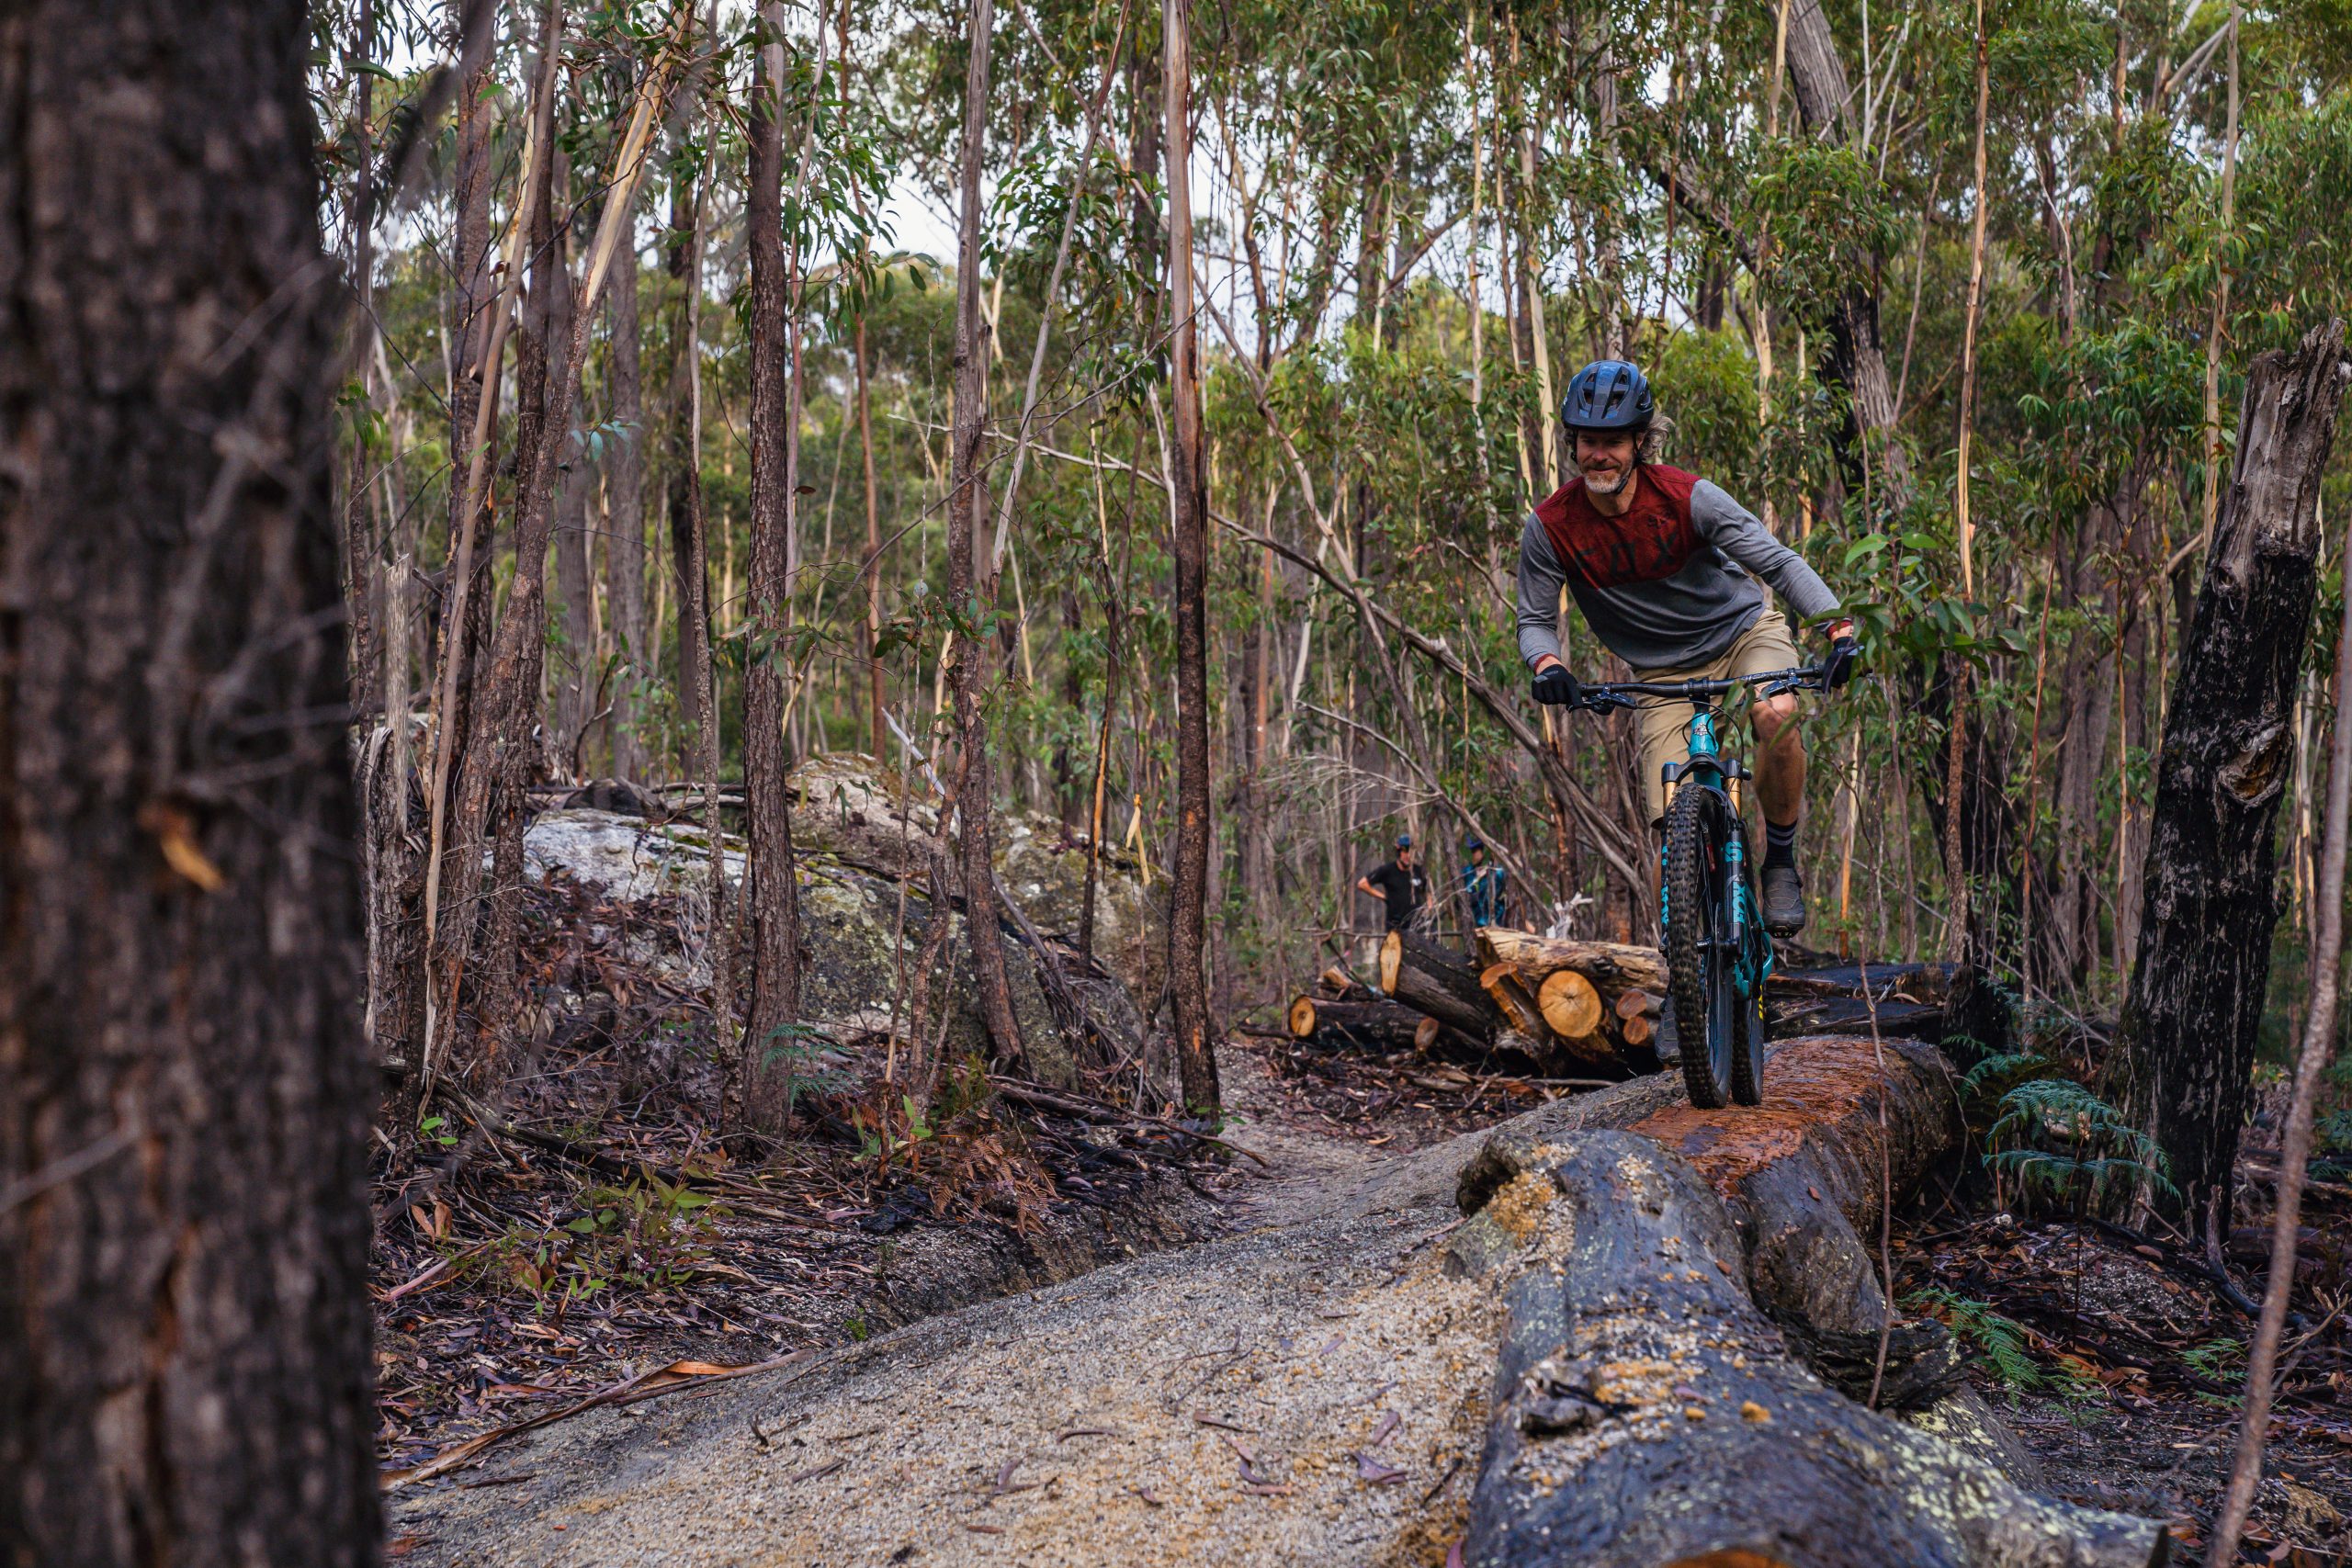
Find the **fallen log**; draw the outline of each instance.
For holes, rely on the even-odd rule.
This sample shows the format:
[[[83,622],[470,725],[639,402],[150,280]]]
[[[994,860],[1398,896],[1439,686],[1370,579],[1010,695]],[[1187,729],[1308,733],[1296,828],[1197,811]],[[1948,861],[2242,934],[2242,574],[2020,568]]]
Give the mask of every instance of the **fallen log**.
[[[1574,969],[1563,968],[1542,981],[1538,988],[1538,1001],[1544,1018],[1562,1037],[1581,1040],[1591,1036],[1600,1029],[1605,1010],[1599,990],[1588,977]]]
[[[1482,1043],[1490,1043],[1510,1021],[1479,982],[1478,970],[1439,945],[1408,932],[1390,931],[1381,950],[1378,973],[1381,988],[1389,997]]]
[[[1510,1030],[1527,1039],[1540,1055],[1553,1043],[1552,1032],[1532,992],[1521,984],[1510,965],[1494,965],[1478,972],[1478,983],[1497,1007]]]
[[[1303,994],[1295,998],[1288,1010],[1286,1023],[1293,1038],[1332,1045],[1347,1045],[1377,1050],[1408,1050],[1416,1048],[1418,1032],[1430,1019],[1389,998],[1367,996],[1361,992],[1335,998],[1319,998]]]
[[[1768,979],[1766,1005],[1767,1036],[1777,1038],[1804,1034],[1848,1034],[1867,1038],[1875,1031],[1881,1038],[1905,1038],[1931,1043],[1941,1042],[1946,1032],[1946,1013],[1942,1006],[1893,998],[1869,1003],[1859,998],[1813,991],[1777,995]]]
[[[1470,1565],[1747,1563],[1849,1568],[1896,1562],[2010,1568],[2101,1568],[2164,1562],[2169,1538],[2154,1523],[2037,1497],[2016,1480],[2017,1450],[1972,1395],[1954,1393],[1950,1337],[1924,1325],[1892,1325],[1883,1371],[1876,1355],[1886,1308],[1855,1226],[1871,1224],[1887,1186],[1898,1194],[1955,1136],[1948,1077],[1932,1052],[1890,1043],[1881,1060],[1865,1043],[1819,1038],[1787,1044],[1768,1066],[1762,1109],[1709,1112],[1670,1106],[1623,1133],[1597,1131],[1555,1139],[1498,1133],[1463,1172],[1457,1200],[1473,1218],[1449,1245],[1452,1263],[1467,1273],[1509,1279],[1505,1328],[1464,1556]],[[1923,1406],[1908,1423],[1863,1406],[1875,1383],[1882,1404]]]

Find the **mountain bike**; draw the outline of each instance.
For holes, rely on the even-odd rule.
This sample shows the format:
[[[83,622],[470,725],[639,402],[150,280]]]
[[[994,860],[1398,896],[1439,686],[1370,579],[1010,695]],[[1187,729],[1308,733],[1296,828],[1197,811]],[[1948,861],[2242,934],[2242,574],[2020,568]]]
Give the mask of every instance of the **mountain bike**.
[[[1692,1104],[1703,1108],[1758,1104],[1764,1043],[1763,994],[1775,957],[1754,888],[1741,807],[1741,787],[1749,775],[1739,760],[1724,752],[1718,740],[1718,698],[1745,685],[1761,698],[1825,687],[1818,663],[1728,679],[1585,686],[1582,705],[1600,713],[1634,705],[1643,697],[1691,703],[1684,760],[1665,764],[1666,832],[1661,855],[1660,921],[1682,1071]]]

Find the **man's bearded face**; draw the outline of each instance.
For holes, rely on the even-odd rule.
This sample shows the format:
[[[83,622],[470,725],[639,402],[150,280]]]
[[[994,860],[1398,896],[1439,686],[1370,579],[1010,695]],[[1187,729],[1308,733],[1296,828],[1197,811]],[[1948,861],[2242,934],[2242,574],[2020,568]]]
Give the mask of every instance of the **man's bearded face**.
[[[1611,497],[1622,491],[1634,470],[1638,438],[1629,432],[1593,433],[1578,431],[1575,437],[1577,462],[1589,492]]]

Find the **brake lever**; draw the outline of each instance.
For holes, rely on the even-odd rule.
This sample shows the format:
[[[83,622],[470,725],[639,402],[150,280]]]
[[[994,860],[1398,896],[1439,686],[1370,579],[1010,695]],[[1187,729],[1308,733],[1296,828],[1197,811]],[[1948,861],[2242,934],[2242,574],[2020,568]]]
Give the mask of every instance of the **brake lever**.
[[[1634,699],[1617,693],[1594,691],[1588,691],[1578,705],[1587,710],[1598,714],[1605,714],[1614,710],[1630,708],[1635,705]]]

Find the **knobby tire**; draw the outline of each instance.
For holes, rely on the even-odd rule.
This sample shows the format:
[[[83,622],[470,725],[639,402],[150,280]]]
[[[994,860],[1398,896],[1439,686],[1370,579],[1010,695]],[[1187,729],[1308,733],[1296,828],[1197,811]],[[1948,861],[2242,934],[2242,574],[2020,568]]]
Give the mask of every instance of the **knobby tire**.
[[[1730,1048],[1735,1024],[1716,1001],[1709,944],[1723,916],[1723,871],[1715,819],[1724,813],[1722,796],[1694,784],[1679,791],[1668,816],[1665,872],[1668,911],[1665,952],[1675,1010],[1679,1060],[1690,1103],[1702,1109],[1719,1109],[1731,1102],[1734,1089],[1733,1059],[1747,1054]]]

